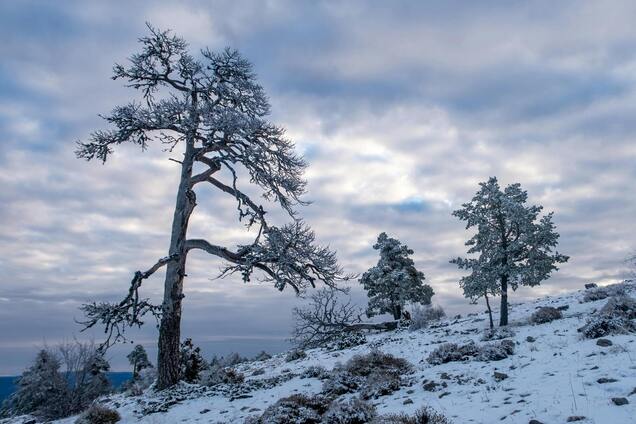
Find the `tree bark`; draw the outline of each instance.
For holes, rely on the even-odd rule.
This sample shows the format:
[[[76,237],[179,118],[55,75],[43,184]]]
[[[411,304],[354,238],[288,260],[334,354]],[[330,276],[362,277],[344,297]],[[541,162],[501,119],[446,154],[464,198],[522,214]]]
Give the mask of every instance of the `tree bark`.
[[[501,288],[502,292],[501,296],[500,319],[500,326],[504,326],[508,325],[508,301],[507,296],[508,278],[507,274],[501,277]]]
[[[161,322],[159,331],[158,352],[158,372],[157,389],[164,389],[177,383],[180,378],[179,359],[180,351],[180,329],[183,292],[183,280],[185,276],[185,270],[187,253],[185,246],[189,218],[196,204],[196,197],[191,188],[191,180],[195,151],[192,139],[186,141],[186,149],[182,165],[181,176],[173,219],[169,254],[175,255],[177,259],[168,263],[165,279]]]
[[[394,320],[400,320],[402,317],[402,309],[400,305],[398,304],[394,304],[393,309],[393,314]]]
[[[493,329],[494,327],[493,319],[492,316],[492,312],[489,301],[487,293],[484,294],[489,316],[489,321],[490,329]]]

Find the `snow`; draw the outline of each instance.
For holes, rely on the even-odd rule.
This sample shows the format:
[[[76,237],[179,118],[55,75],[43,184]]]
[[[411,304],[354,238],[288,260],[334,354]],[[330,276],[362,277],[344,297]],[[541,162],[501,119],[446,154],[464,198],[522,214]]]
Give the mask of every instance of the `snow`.
[[[602,307],[608,300],[580,303],[584,290],[553,297],[545,297],[532,302],[511,305],[510,329],[514,331],[515,353],[504,360],[493,362],[454,362],[433,366],[425,361],[430,352],[444,342],[466,343],[472,340],[479,345],[488,323],[486,313],[455,319],[444,319],[433,327],[412,332],[405,330],[370,335],[366,344],[342,351],[308,350],[306,359],[286,363],[284,353],[265,361],[240,364],[237,369],[245,374],[247,382],[291,373],[300,375],[308,366],[319,365],[329,369],[359,353],[365,353],[374,347],[410,361],[416,368],[412,385],[373,401],[379,413],[412,412],[427,404],[456,423],[528,423],[532,418],[545,423],[565,423],[569,416],[586,416],[582,423],[614,424],[633,423],[636,415],[636,395],[630,395],[636,388],[636,334],[609,336],[614,345],[607,347],[598,346],[595,340],[584,340],[577,331],[591,314]],[[301,378],[297,376],[272,388],[252,391],[247,398],[236,398],[196,386],[182,385],[185,394],[191,389],[203,390],[203,394],[187,396],[164,412],[141,416],[138,412],[141,406],[158,400],[158,395],[148,392],[140,397],[112,396],[108,402],[109,406],[116,406],[124,423],[241,423],[247,416],[259,414],[278,399],[294,393],[319,393],[323,382],[314,378]],[[567,306],[562,319],[539,325],[530,324],[528,319],[537,308],[544,306]],[[424,380],[433,380],[448,387],[437,386],[436,392],[423,389]],[[625,282],[626,291],[633,297],[636,293],[636,282]],[[616,406],[610,398],[625,397],[630,403],[623,406]],[[494,377],[495,370],[509,377],[498,382]],[[596,382],[601,378],[610,378],[618,381],[603,384]],[[264,374],[251,377],[252,371],[263,367]],[[74,417],[56,422],[60,424],[74,423]],[[528,336],[535,338],[534,342],[527,341]],[[408,397],[413,403],[403,404]]]

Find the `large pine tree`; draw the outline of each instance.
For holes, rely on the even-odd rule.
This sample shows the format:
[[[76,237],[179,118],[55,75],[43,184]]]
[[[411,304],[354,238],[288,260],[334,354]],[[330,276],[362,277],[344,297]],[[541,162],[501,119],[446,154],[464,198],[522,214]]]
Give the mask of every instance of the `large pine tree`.
[[[137,144],[142,150],[151,142],[162,142],[183,154],[177,161],[180,175],[167,255],[146,270],[135,272],[126,296],[120,303],[94,303],[83,306],[87,317],[85,327],[105,324],[107,337],[105,346],[122,339],[125,327],[141,325],[144,314],[151,313],[160,319],[158,349],[158,388],[167,388],[180,379],[180,330],[187,257],[195,249],[225,260],[223,275],[238,273],[246,283],[255,271],[279,290],[290,287],[298,293],[319,281],[332,285],[342,276],[334,252],[316,245],[313,231],[298,218],[295,208],[305,203],[301,200],[306,184],[303,175],[307,163],[295,152],[294,145],[285,135],[284,129],[267,121],[270,107],[265,91],[258,83],[250,63],[234,50],[215,52],[206,49],[197,54],[190,54],[186,41],[166,31],[159,31],[149,26],[150,34],[140,39],[141,51],[131,56],[129,66],[114,66],[114,79],[123,79],[142,96],[139,100],[116,108],[105,118],[114,128],[94,132],[90,140],[78,144],[77,157],[106,162],[115,146],[125,143]],[[232,249],[201,239],[188,237],[188,228],[191,216],[197,205],[197,191],[204,186],[233,197],[237,203],[238,218],[255,229],[253,242]],[[163,301],[161,305],[152,304],[139,293],[142,282],[166,266]],[[294,221],[278,228],[266,221],[266,211],[257,198],[247,194],[242,185],[252,186],[249,191],[260,191],[264,200],[277,203]]]
[[[457,258],[450,261],[460,268],[470,270],[471,274],[462,278],[460,282],[466,296],[471,298],[490,295],[501,295],[500,326],[508,325],[508,287],[515,291],[519,285],[536,286],[549,277],[552,271],[558,270],[556,264],[565,262],[570,258],[553,250],[557,245],[559,236],[552,221],[553,212],[540,216],[543,206],[527,205],[527,192],[521,189],[520,184],[510,184],[502,191],[496,178],[492,176],[486,183],[480,183],[480,188],[471,201],[462,205],[461,209],[454,211],[453,215],[466,222],[466,230],[475,227],[478,232],[464,244],[469,247],[468,254],[477,254],[477,258]]]

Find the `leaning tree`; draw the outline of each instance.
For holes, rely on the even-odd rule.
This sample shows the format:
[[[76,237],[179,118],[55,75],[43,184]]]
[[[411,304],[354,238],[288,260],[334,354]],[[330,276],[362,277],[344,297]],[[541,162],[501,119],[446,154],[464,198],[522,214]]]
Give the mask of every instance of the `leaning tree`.
[[[187,42],[169,32],[156,30],[149,25],[149,35],[140,39],[141,51],[130,57],[128,66],[115,65],[113,79],[127,80],[127,86],[139,91],[141,99],[115,108],[105,119],[114,128],[93,132],[88,142],[78,142],[77,156],[84,159],[106,161],[115,146],[125,143],[137,144],[143,151],[150,142],[164,142],[170,151],[181,148],[180,175],[171,230],[168,254],[146,270],[135,272],[125,298],[117,304],[96,302],[82,306],[86,315],[85,328],[103,324],[107,335],[104,348],[124,338],[124,330],[130,326],[140,326],[144,315],[151,314],[160,320],[158,347],[158,388],[167,388],[179,380],[180,327],[186,260],[191,250],[200,250],[225,260],[221,275],[239,273],[246,283],[255,271],[279,290],[289,286],[298,294],[318,281],[331,285],[344,276],[333,251],[315,244],[314,232],[296,215],[295,206],[306,204],[300,199],[307,185],[302,176],[307,163],[294,150],[294,144],[284,136],[284,129],[267,121],[270,105],[262,87],[258,84],[250,63],[232,49],[215,52],[205,49],[195,56],[189,52]],[[189,220],[197,204],[195,192],[201,185],[211,187],[234,198],[237,203],[238,218],[255,231],[253,242],[232,249],[201,239],[187,238]],[[238,187],[243,179],[261,190],[263,200],[278,204],[292,219],[292,223],[279,227],[268,224],[264,207]],[[139,295],[141,283],[162,267],[166,267],[163,302],[157,306]]]
[[[487,296],[501,294],[500,326],[508,325],[508,287],[515,291],[519,285],[536,286],[549,277],[552,271],[558,270],[556,264],[568,262],[569,257],[552,250],[557,246],[559,236],[552,221],[553,212],[540,216],[543,206],[526,206],[527,194],[518,183],[509,185],[502,191],[495,177],[491,177],[488,182],[480,183],[480,189],[469,203],[463,204],[461,209],[454,211],[453,215],[466,222],[466,230],[476,226],[477,233],[464,244],[469,247],[467,254],[478,254],[477,258],[457,258],[450,261],[462,269],[470,270],[471,274],[462,278],[460,283],[467,297]]]

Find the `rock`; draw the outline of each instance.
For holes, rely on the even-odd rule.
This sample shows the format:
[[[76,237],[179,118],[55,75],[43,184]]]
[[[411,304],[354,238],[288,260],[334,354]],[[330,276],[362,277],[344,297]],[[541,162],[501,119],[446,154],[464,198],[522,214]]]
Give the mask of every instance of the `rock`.
[[[613,398],[611,399],[614,404],[618,406],[621,406],[629,404],[629,402],[626,398],[622,397],[616,397],[618,398]]]
[[[628,396],[632,396],[632,395],[636,394],[636,386],[628,395]]]
[[[500,381],[504,380],[508,378],[508,376],[507,374],[496,371],[494,373],[494,378],[496,381]]]
[[[527,342],[532,343],[536,341],[536,338],[535,338],[531,336],[527,336],[526,340]]]
[[[543,424],[543,422],[533,419],[529,421],[529,424]]]
[[[204,414],[211,411],[209,410],[211,409],[206,409],[208,408],[204,409],[199,412],[200,414]]]
[[[562,306],[558,306],[557,309],[561,311],[564,311],[569,309],[569,305],[560,305]]]
[[[599,339],[598,339],[596,343],[598,346],[605,347],[612,346],[613,344],[612,340],[601,338]]]
[[[585,285],[585,289],[591,289],[596,288],[598,287],[596,283],[588,283],[586,284]]]
[[[567,418],[566,422],[572,422],[585,420],[587,418],[584,416],[571,416]]]
[[[603,377],[597,380],[597,383],[602,384],[617,382],[618,380],[613,378],[609,378]]]
[[[432,391],[436,391],[439,384],[432,380],[426,380],[423,384],[423,386],[424,390],[432,392]]]
[[[409,398],[408,398],[403,401],[403,405],[413,404],[413,401]]]

